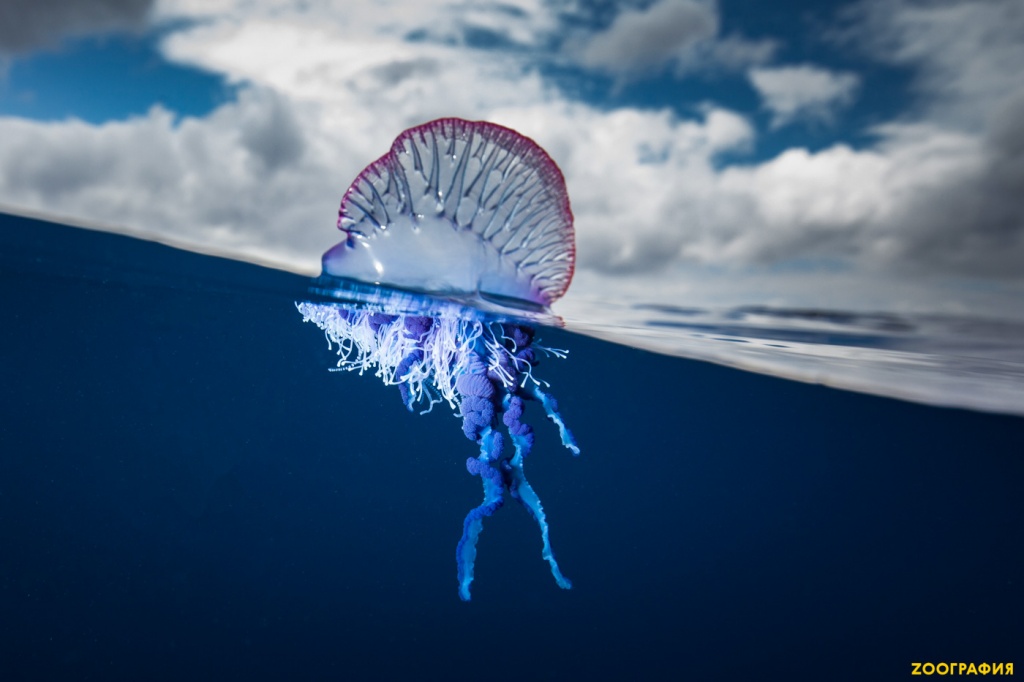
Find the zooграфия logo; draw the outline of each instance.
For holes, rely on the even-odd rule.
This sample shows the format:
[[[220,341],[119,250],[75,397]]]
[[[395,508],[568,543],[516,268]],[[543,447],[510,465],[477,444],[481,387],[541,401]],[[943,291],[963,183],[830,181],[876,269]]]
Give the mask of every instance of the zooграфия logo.
[[[945,662],[936,663],[928,662],[911,662],[911,675],[938,675],[942,676],[953,675],[989,675],[1014,676],[1014,666],[1013,662],[987,663]]]

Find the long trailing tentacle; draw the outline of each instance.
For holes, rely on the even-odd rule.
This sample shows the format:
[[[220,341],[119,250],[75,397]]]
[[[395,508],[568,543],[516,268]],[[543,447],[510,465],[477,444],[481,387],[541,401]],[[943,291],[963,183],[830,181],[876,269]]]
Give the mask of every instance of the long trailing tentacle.
[[[511,462],[512,474],[514,482],[513,497],[528,510],[539,526],[543,542],[542,557],[549,563],[552,574],[559,587],[563,589],[572,589],[572,582],[563,575],[552,550],[549,538],[549,528],[540,499],[527,480],[522,465],[523,461],[521,456],[517,454]]]
[[[532,330],[513,327],[507,339],[515,352],[502,355],[498,363],[485,364],[484,357],[494,358],[485,345],[483,354],[473,352],[465,364],[465,371],[455,381],[465,436],[480,445],[480,456],[467,460],[467,467],[471,474],[481,476],[484,492],[484,501],[468,513],[464,521],[463,533],[456,551],[460,598],[469,600],[479,536],[483,528],[483,519],[491,515],[504,504],[503,493],[507,489],[513,498],[525,508],[538,525],[542,539],[542,557],[548,562],[555,581],[562,589],[570,589],[573,583],[562,574],[551,547],[548,522],[540,499],[526,478],[523,464],[533,448],[534,436],[532,427],[522,421],[524,407],[523,400],[503,374],[495,371],[495,364],[507,370],[512,366],[508,359],[533,357],[529,348],[533,335]],[[565,427],[554,400],[534,384],[520,389],[523,396],[540,402],[548,416],[559,428],[563,444],[575,454],[580,454],[570,430]],[[515,447],[515,454],[508,460],[503,453],[503,437],[496,430],[499,415]]]
[[[470,585],[473,581],[477,542],[483,527],[483,519],[491,515],[503,505],[503,494],[506,484],[498,467],[501,463],[503,450],[503,438],[501,433],[492,428],[496,421],[496,411],[494,401],[495,389],[486,373],[486,366],[480,356],[472,352],[467,359],[466,371],[457,378],[455,386],[460,398],[460,409],[465,437],[480,443],[480,453],[478,457],[468,459],[466,464],[470,474],[481,476],[484,493],[484,499],[481,505],[471,510],[465,517],[462,536],[456,550],[460,598],[466,601],[470,600]]]
[[[483,503],[470,511],[465,518],[463,526],[463,533],[456,550],[456,556],[458,568],[459,594],[462,600],[467,601],[471,599],[470,586],[474,578],[474,570],[478,539],[483,529],[483,519],[490,516],[503,505],[504,484],[499,470],[491,466],[492,458],[500,458],[502,447],[502,437],[500,433],[487,429],[487,433],[481,438],[481,453],[478,458],[469,458],[466,464],[470,474],[481,476],[484,493]]]
[[[518,396],[508,395],[503,402],[504,411],[503,420],[512,439],[516,451],[510,463],[510,493],[530,514],[539,526],[543,543],[542,556],[549,564],[557,585],[563,589],[571,589],[572,585],[571,581],[563,575],[552,550],[549,537],[549,528],[540,499],[526,478],[524,468],[524,461],[532,449],[534,439],[531,427],[520,420],[523,410],[522,400]]]

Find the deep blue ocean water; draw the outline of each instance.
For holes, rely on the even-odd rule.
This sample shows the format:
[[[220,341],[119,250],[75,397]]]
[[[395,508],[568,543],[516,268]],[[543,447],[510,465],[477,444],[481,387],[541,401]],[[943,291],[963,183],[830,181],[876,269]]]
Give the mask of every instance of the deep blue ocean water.
[[[534,407],[537,444],[526,468],[548,514],[555,553],[575,589],[558,590],[541,555],[536,526],[521,508],[509,504],[484,525],[471,603],[458,599],[455,556],[463,515],[480,501],[479,483],[463,465],[476,452],[448,408],[413,416],[376,377],[327,371],[337,361],[320,332],[294,309],[310,282],[294,275],[119,236],[0,215],[0,348],[0,680],[360,679],[536,680],[550,679],[905,680],[914,661],[1014,662],[1024,666],[1024,554],[1020,492],[1024,477],[1024,419],[866,396],[627,348],[555,329],[540,329],[540,339],[571,354],[539,366],[584,452],[574,459]]]

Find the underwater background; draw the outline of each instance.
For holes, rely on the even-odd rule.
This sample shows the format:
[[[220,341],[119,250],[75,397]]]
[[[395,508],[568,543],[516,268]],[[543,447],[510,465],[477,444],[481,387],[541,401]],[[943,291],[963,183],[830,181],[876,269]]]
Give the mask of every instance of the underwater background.
[[[471,603],[458,600],[454,550],[466,511],[480,501],[479,485],[463,464],[476,450],[445,405],[424,416],[409,414],[396,391],[371,376],[328,372],[337,360],[320,331],[297,314],[308,278],[120,236],[0,214],[0,349],[0,679],[528,679],[904,679],[915,661],[1022,662],[1024,583],[1020,491],[1024,475],[1024,418],[918,404],[827,388],[629,348],[557,329],[540,328],[537,340],[570,353],[539,366],[583,452],[574,459],[531,405],[538,441],[526,468],[547,512],[554,551],[575,588],[563,592],[553,583],[532,518],[511,504],[484,524]]]

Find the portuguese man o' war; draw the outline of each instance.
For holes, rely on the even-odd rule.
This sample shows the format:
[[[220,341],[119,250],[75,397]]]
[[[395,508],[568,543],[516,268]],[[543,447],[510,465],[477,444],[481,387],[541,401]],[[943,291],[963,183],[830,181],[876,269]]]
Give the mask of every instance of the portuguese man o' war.
[[[537,344],[532,322],[554,320],[547,307],[566,292],[573,275],[575,252],[573,220],[563,177],[555,162],[533,141],[505,127],[447,117],[402,132],[385,155],[367,167],[344,194],[337,223],[345,238],[323,255],[323,272],[311,288],[318,300],[296,304],[304,319],[319,326],[340,357],[336,369],[374,373],[388,385],[396,385],[408,410],[425,412],[444,402],[462,419],[463,434],[478,445],[479,455],[467,459],[467,470],[483,482],[483,502],[466,515],[456,553],[460,598],[469,600],[478,540],[485,519],[499,509],[508,496],[522,504],[539,526],[545,558],[558,586],[568,590],[572,583],[562,574],[551,547],[547,520],[540,499],[526,478],[523,466],[534,445],[533,428],[523,419],[527,403],[538,404],[559,431],[562,444],[576,456],[580,452],[544,382],[533,374],[541,357],[564,357],[566,352]]]

